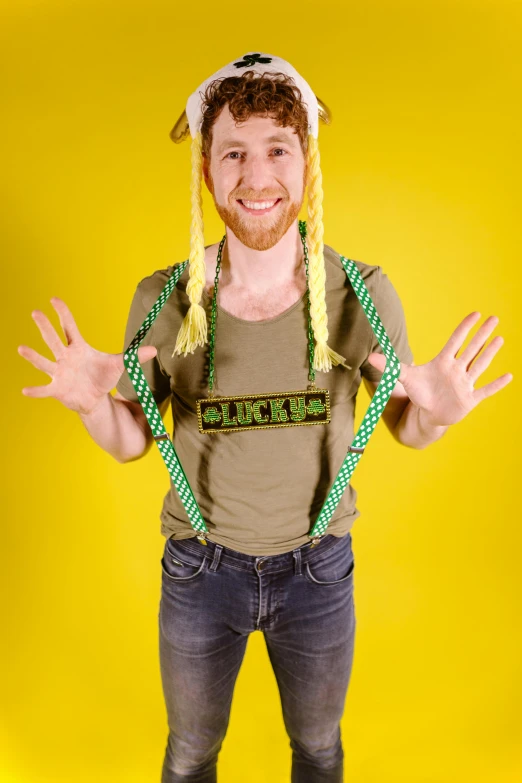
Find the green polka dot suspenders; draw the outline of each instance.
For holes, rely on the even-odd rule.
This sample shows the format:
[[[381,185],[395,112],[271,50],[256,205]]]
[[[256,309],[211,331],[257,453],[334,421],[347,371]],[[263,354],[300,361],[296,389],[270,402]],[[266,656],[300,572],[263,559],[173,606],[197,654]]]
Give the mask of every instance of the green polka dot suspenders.
[[[327,528],[354,471],[393,391],[400,374],[400,361],[391,343],[356,264],[353,260],[340,256],[340,260],[387,361],[382,377],[351,445],[315,522],[308,534],[314,546],[326,533]],[[160,413],[137,357],[138,348],[162,309],[186,268],[188,260],[176,265],[164,288],[135,336],[124,353],[124,363],[158,447],[177,492],[199,541],[206,545],[208,530],[193,492],[177,455],[169,434],[166,430]],[[300,230],[305,222],[300,221]]]
[[[188,260],[175,266],[174,270],[168,281],[137,333],[124,353],[124,363],[141,405],[147,418],[162,457],[191,523],[198,534],[198,538],[203,542],[208,530],[196,500],[170,438],[169,434],[166,430],[160,413],[137,357],[138,348],[162,309],[188,264]]]
[[[366,445],[399,379],[400,371],[400,361],[390,341],[355,262],[340,255],[341,262],[367,317],[372,329],[387,360],[384,372],[362,421],[320,512],[309,534],[316,542],[324,534],[336,508],[363,453]]]

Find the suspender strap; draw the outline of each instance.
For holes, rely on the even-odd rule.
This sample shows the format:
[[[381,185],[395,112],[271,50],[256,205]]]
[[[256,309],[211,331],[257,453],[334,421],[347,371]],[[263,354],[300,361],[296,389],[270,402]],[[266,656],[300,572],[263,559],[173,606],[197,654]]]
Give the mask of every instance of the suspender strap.
[[[372,329],[387,360],[386,366],[371,402],[344,460],[320,512],[309,534],[314,539],[314,544],[324,535],[328,525],[371,436],[388,400],[400,376],[400,362],[374,306],[367,288],[354,261],[340,256],[341,262],[367,317]]]

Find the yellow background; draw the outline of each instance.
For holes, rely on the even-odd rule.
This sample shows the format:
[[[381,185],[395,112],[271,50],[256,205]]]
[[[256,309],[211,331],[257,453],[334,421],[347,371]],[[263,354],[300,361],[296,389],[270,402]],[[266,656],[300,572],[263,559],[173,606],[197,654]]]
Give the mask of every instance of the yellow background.
[[[521,780],[521,515],[515,480],[520,471],[520,214],[520,110],[522,6],[517,2],[364,2],[166,3],[13,0],[2,7],[1,54],[6,111],[0,126],[2,157],[3,389],[2,510],[3,653],[2,780],[11,783],[158,783],[167,731],[156,646],[163,540],[158,516],[169,479],[158,449],[136,463],[121,466],[90,439],[78,416],[54,400],[23,397],[21,388],[51,381],[16,352],[22,343],[53,359],[29,313],[43,309],[64,339],[50,297],[59,295],[70,308],[86,340],[101,350],[120,353],[130,300],[140,278],[188,256],[190,147],[173,145],[168,136],[190,93],[209,75],[245,51],[264,51],[289,59],[333,112],[332,127],[320,126],[326,242],[347,257],[382,266],[401,296],[416,364],[431,360],[471,310],[501,318],[495,332],[506,341],[476,386],[511,371],[515,379],[424,451],[397,445],[381,421],[353,478],[362,515],[353,528],[357,628],[354,664],[342,725],[346,780],[355,783],[514,783]],[[290,779],[290,749],[262,633],[252,633],[235,691],[229,728],[218,764],[220,782],[284,783]],[[206,243],[218,241],[224,228],[205,194]],[[360,388],[358,421],[369,398]]]

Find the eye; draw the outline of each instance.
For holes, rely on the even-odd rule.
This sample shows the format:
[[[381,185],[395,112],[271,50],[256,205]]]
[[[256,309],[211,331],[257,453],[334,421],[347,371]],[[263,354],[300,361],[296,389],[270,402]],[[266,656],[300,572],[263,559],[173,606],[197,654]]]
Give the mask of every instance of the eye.
[[[281,154],[277,154],[274,156],[278,157],[282,157],[287,155],[288,153],[285,149],[281,148],[276,148],[272,151],[275,153],[283,153]],[[229,157],[238,155],[241,156],[241,153],[237,151],[231,151],[224,157],[226,158],[231,158]],[[234,157],[230,159],[238,159]]]

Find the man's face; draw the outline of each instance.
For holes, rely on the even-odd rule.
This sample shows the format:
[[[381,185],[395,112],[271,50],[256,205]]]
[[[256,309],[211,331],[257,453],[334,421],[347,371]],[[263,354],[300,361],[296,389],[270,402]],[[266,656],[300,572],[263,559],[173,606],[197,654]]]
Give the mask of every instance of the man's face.
[[[245,246],[258,250],[266,250],[272,247],[281,239],[298,216],[304,197],[306,178],[306,164],[298,136],[293,128],[280,126],[270,117],[253,115],[245,122],[237,125],[226,104],[214,123],[210,159],[203,157],[203,174],[208,189],[212,193],[217,211],[225,224]],[[261,210],[254,207],[267,203],[269,207]]]

